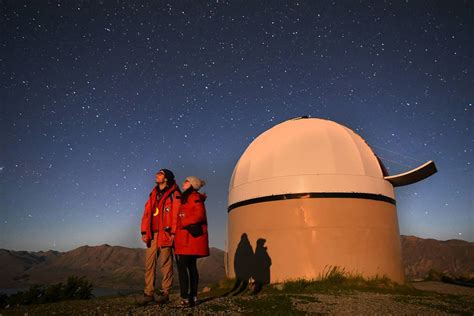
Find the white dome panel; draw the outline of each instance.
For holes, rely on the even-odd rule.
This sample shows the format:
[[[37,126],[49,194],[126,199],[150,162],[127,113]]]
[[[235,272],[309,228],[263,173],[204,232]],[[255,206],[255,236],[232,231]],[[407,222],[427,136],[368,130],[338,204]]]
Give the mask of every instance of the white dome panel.
[[[327,120],[310,118],[290,120],[277,125],[258,136],[247,148],[236,165],[230,182],[229,193],[229,205],[250,199],[265,196],[292,193],[325,192],[354,192],[379,194],[394,198],[393,187],[384,177],[379,161],[367,143],[357,134],[343,125]]]

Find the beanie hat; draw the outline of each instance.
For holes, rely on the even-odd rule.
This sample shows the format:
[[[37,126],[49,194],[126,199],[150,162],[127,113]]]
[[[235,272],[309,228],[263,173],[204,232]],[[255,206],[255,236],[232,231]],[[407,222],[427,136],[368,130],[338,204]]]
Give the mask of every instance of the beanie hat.
[[[187,180],[195,190],[198,190],[205,185],[205,181],[202,180],[194,176],[190,176],[185,179],[186,180]]]
[[[169,184],[170,184],[174,183],[175,179],[175,177],[172,171],[171,171],[167,169],[162,169],[159,171],[162,171],[164,173],[165,177],[167,180]]]

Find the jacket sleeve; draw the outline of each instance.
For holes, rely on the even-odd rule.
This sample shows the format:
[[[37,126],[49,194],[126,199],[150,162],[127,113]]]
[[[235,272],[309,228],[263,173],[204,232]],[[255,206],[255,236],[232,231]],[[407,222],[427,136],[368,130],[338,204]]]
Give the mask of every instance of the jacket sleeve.
[[[173,194],[172,214],[171,233],[172,234],[176,234],[178,216],[181,205],[181,195],[179,191],[175,191]]]
[[[152,201],[151,200],[151,195],[152,195],[151,193],[145,205],[143,214],[141,222],[141,235],[146,234],[147,230],[149,230],[150,222],[150,214]]]
[[[185,227],[194,224],[207,222],[206,213],[204,203],[200,198],[201,197],[194,198],[194,196],[191,200],[191,197],[188,203],[192,203],[193,207],[191,212],[187,212],[185,217],[183,217],[182,222],[183,227]]]

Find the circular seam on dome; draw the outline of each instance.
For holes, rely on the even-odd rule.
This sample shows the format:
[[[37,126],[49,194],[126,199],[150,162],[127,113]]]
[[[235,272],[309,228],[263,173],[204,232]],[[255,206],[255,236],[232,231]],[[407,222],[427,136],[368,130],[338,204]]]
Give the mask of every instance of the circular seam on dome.
[[[382,177],[377,177],[366,175],[348,174],[334,173],[328,174],[330,173],[321,173],[317,174],[305,173],[299,173],[301,174],[297,174],[285,175],[269,177],[251,181],[248,181],[238,185],[235,185],[231,188],[229,190],[230,192],[233,188],[237,188],[244,185],[261,181],[263,181],[271,179],[287,177],[308,176],[320,176],[318,175],[325,176],[352,176],[367,177],[379,180],[383,180],[389,182]]]

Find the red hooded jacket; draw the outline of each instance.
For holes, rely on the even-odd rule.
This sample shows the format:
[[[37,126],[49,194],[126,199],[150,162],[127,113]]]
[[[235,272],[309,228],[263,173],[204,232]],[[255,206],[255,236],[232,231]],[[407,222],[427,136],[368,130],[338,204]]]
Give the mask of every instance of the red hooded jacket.
[[[158,190],[156,186],[150,194],[148,200],[145,205],[141,225],[141,233],[146,235],[147,245],[148,249],[150,247],[153,236],[152,224],[154,216],[158,216],[158,226],[156,246],[159,247],[169,247],[173,245],[173,241],[171,235],[176,233],[177,217],[181,202],[181,194],[177,185],[174,184],[164,192],[162,197],[158,202],[157,199]],[[164,229],[169,227],[168,232]]]
[[[201,257],[209,256],[208,233],[208,229],[206,213],[204,202],[207,196],[193,190],[188,197],[186,203],[182,203],[179,212],[177,222],[177,227],[175,239],[175,254],[188,255],[195,255]],[[192,224],[199,224],[202,228],[202,235],[194,238],[185,227],[186,227]]]

